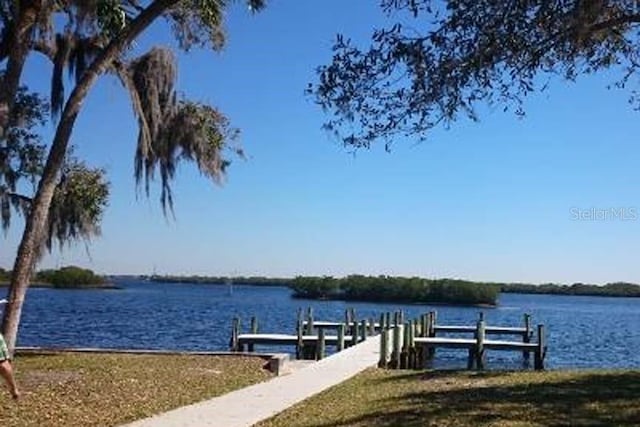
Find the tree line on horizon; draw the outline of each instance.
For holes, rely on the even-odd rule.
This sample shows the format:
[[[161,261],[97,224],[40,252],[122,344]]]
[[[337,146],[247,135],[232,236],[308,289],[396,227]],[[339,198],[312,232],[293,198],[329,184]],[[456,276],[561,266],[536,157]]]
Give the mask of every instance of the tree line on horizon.
[[[326,277],[305,277],[299,276],[292,280],[291,287],[294,292],[293,296],[299,298],[352,300],[361,301],[388,302],[433,303],[440,304],[487,305],[496,305],[500,287],[495,284],[452,279],[427,279],[416,277],[368,276],[360,275],[351,275],[343,278]]]
[[[411,278],[387,276],[383,275],[379,276],[352,275],[342,279],[331,276],[300,276],[293,278],[278,278],[262,276],[212,276],[194,275],[190,276],[170,275],[153,275],[143,277],[155,282],[208,284],[219,285],[232,283],[259,286],[286,286],[300,292],[298,296],[306,295],[311,298],[330,298],[332,294],[339,294],[344,291],[339,284],[341,280],[357,278],[376,279],[376,283],[384,290],[376,291],[384,295],[389,295],[394,298],[395,289],[386,289],[390,286],[403,286],[407,281],[416,280],[434,283],[436,287],[454,284],[461,286],[489,285],[498,287],[500,293],[576,295],[626,297],[640,297],[640,285],[629,282],[611,282],[604,285],[579,283],[568,284],[554,283],[534,284],[524,283],[482,282],[458,279],[428,279],[416,277]],[[349,295],[356,295],[357,291],[352,289]]]
[[[501,285],[501,292],[508,293],[531,294],[579,295],[590,296],[634,297],[640,297],[640,285],[627,282],[614,282],[603,285],[576,283],[570,285],[549,283],[540,285],[516,283],[504,284]]]
[[[177,283],[208,284],[212,284],[217,285],[235,283],[248,284],[256,286],[287,286],[292,279],[288,278],[276,278],[260,276],[236,276],[232,277],[226,276],[213,276],[191,275],[186,276],[176,275],[152,275],[150,276],[141,276],[144,278],[154,282]]]
[[[92,270],[75,266],[65,266],[58,269],[46,269],[36,272],[33,278],[33,282],[37,283],[50,285],[55,288],[75,288],[94,287],[107,284],[107,280],[103,276],[95,274]],[[8,283],[11,279],[11,271],[0,268],[0,283]]]

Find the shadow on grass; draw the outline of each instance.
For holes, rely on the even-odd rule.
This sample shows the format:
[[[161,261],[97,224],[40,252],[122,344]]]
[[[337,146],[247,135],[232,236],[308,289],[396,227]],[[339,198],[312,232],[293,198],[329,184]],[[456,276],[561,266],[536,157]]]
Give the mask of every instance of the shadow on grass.
[[[433,379],[438,379],[442,378],[447,379],[455,378],[459,376],[468,379],[483,379],[504,376],[504,371],[486,371],[470,372],[469,370],[459,369],[438,369],[440,370],[426,371],[408,371],[405,373],[399,375],[387,376],[370,380],[381,384],[385,383],[412,380],[422,380],[427,381]]]
[[[16,351],[15,360],[20,361],[25,361],[31,359],[39,359],[51,357],[59,357],[61,353],[49,352],[44,352],[40,353],[34,352],[24,352]]]
[[[411,391],[377,401],[375,407],[365,415],[356,416],[338,423],[322,424],[322,426],[366,425],[372,427],[442,425],[471,426],[496,423],[502,425],[530,423],[538,425],[605,426],[640,426],[640,372],[609,373],[584,375],[566,380],[508,385],[485,385],[483,379],[495,376],[490,373],[482,373],[461,379],[471,382],[472,387],[420,392]],[[390,380],[406,381],[411,379],[427,381],[451,375],[451,371],[441,374],[436,372],[407,374]]]

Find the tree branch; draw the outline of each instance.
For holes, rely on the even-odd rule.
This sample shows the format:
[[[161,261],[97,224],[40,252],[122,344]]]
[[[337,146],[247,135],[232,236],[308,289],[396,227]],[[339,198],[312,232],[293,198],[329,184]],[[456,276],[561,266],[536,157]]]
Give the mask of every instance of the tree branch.
[[[53,45],[42,40],[34,40],[31,45],[31,50],[42,54],[46,57],[52,61],[54,61],[55,56],[58,49]]]
[[[589,27],[588,30],[590,32],[595,32],[615,27],[626,24],[640,23],[640,14],[634,14],[632,15],[625,15],[597,23]]]
[[[18,193],[13,192],[9,192],[5,194],[8,196],[21,200],[22,202],[29,203],[29,205],[32,201],[32,198]]]

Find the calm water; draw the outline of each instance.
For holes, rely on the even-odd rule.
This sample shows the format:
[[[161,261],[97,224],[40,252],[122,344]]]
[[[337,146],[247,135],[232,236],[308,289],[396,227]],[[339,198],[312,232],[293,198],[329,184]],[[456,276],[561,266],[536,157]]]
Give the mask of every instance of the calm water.
[[[346,307],[355,307],[358,317],[378,317],[381,311],[404,309],[410,318],[432,309],[438,310],[438,324],[475,324],[479,309],[473,308],[297,300],[292,299],[288,288],[268,288],[234,285],[232,290],[226,286],[152,283],[133,281],[121,281],[122,290],[87,290],[83,291],[40,289],[30,289],[24,308],[18,344],[24,346],[128,348],[148,349],[224,350],[228,348],[231,320],[236,315],[242,318],[246,328],[252,315],[258,315],[261,332],[294,332],[296,311],[300,307],[313,306],[316,320],[342,320]],[[547,329],[548,347],[547,366],[551,368],[577,367],[581,368],[626,367],[640,368],[640,299],[508,294],[501,296],[499,308],[484,310],[488,324],[520,326],[524,311],[533,314],[533,323],[544,323]],[[494,367],[514,367],[520,364],[520,356],[504,352],[489,352],[488,365]],[[441,350],[437,356],[438,366],[465,367],[465,352]]]

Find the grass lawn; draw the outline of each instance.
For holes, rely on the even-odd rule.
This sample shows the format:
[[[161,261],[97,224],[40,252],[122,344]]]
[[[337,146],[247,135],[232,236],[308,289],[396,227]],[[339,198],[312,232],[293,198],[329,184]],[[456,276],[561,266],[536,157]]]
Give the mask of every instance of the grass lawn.
[[[19,402],[13,402],[4,386],[0,393],[0,425],[4,427],[13,426],[114,426],[219,395],[269,378],[273,375],[262,368],[266,361],[258,358],[237,357],[154,355],[94,354],[67,353],[52,355],[20,355],[14,363],[22,396]]]
[[[538,372],[493,372],[477,373],[465,371],[454,372],[408,371],[370,369],[350,380],[334,387],[293,407],[271,419],[259,424],[260,427],[293,426],[364,426],[368,427],[397,426],[407,427],[418,426],[640,426],[640,371],[560,371]]]

